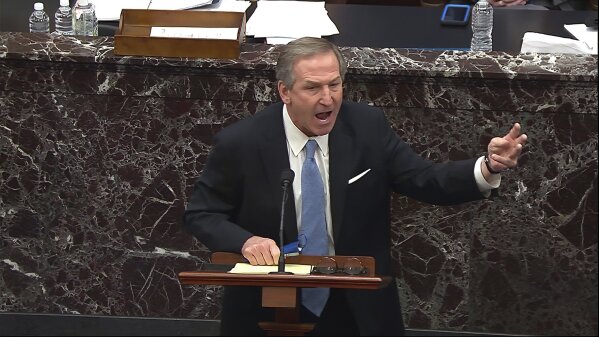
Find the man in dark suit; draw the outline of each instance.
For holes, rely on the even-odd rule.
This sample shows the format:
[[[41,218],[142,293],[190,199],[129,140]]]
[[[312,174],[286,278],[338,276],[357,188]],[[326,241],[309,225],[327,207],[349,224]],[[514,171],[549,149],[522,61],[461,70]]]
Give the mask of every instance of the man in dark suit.
[[[394,133],[381,110],[366,105],[342,101],[342,83],[346,65],[337,47],[324,39],[301,38],[283,47],[277,63],[278,90],[282,101],[266,108],[253,116],[228,127],[216,136],[213,149],[189,200],[185,214],[185,227],[211,250],[241,253],[252,264],[276,264],[280,253],[275,241],[278,236],[281,199],[281,172],[290,168],[297,173],[292,185],[293,201],[288,202],[285,223],[285,241],[296,241],[303,228],[302,209],[308,202],[302,198],[302,165],[306,156],[304,145],[314,140],[318,145],[314,155],[324,188],[322,221],[329,255],[357,255],[375,257],[377,275],[392,275],[390,252],[390,192],[396,192],[429,203],[447,205],[482,199],[499,185],[500,171],[516,166],[526,135],[520,134],[520,127],[517,123],[506,136],[493,138],[488,146],[488,157],[436,164],[419,157]],[[377,291],[332,289],[325,299],[326,306],[320,311],[302,309],[302,319],[317,323],[312,335],[402,335],[404,330],[395,281],[388,286]],[[224,294],[221,330],[222,335],[262,335],[256,322],[272,320],[270,311],[260,307],[260,289],[256,287],[226,287]]]

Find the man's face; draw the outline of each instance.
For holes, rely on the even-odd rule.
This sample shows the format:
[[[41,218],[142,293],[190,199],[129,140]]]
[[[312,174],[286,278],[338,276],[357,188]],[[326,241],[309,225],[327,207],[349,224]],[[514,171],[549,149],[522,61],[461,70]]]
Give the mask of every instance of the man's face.
[[[292,88],[288,88],[285,84],[280,81],[278,87],[281,98],[286,105],[290,117],[294,124],[305,134],[310,137],[328,134],[332,130],[339,112],[343,96],[342,85],[338,60],[333,52],[318,54],[300,59],[294,64],[293,71],[296,78]]]

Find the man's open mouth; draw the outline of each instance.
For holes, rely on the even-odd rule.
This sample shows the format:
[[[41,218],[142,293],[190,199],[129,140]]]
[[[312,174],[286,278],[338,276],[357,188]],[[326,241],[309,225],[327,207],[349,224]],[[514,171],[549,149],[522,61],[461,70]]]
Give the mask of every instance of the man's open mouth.
[[[324,112],[318,113],[314,116],[320,120],[325,120],[329,118],[332,113],[331,111],[327,111],[329,112]]]

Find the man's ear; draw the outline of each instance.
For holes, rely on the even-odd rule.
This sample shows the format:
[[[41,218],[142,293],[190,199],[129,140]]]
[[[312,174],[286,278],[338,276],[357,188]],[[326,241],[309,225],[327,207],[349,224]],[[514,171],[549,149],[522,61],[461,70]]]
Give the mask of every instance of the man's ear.
[[[288,104],[292,103],[291,102],[290,96],[289,93],[289,88],[285,85],[283,81],[279,81],[278,84],[278,88],[279,94],[283,103]]]

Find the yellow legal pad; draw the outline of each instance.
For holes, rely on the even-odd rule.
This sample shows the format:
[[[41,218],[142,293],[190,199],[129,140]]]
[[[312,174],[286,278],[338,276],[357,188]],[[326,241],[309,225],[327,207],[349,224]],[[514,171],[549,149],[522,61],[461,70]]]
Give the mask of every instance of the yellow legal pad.
[[[236,263],[234,267],[228,273],[243,274],[267,274],[271,272],[278,272],[278,266],[276,265],[263,266],[259,265],[253,265],[246,263]],[[290,272],[296,275],[309,275],[312,268],[312,265],[290,264],[285,264],[285,272]]]

